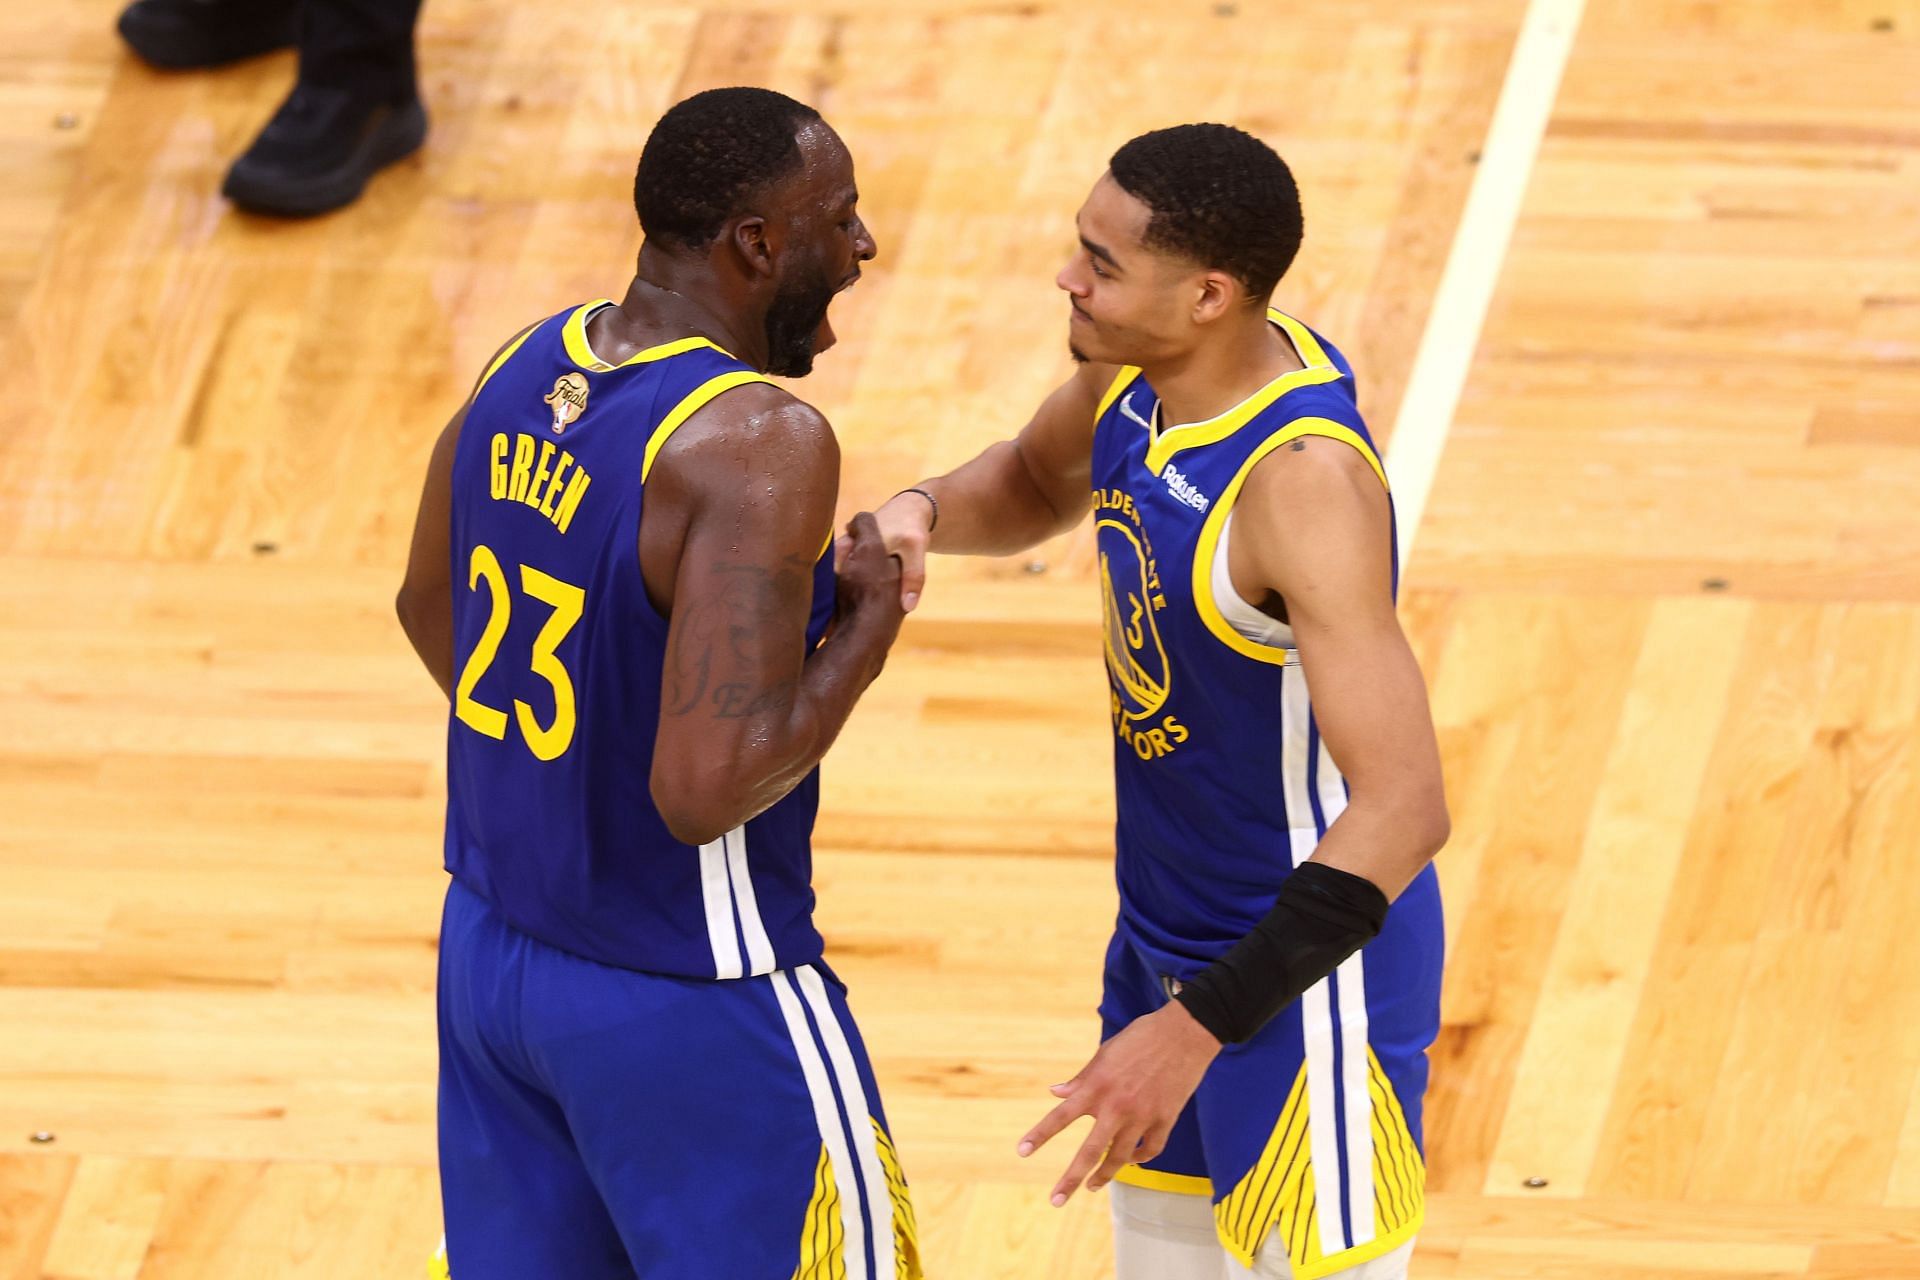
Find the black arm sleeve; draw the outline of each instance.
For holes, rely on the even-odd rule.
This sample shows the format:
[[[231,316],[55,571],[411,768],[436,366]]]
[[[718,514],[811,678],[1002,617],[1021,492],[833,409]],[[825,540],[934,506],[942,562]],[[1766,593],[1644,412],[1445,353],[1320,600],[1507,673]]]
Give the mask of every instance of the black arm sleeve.
[[[1381,890],[1367,879],[1318,862],[1308,861],[1295,868],[1283,882],[1273,910],[1227,954],[1183,986],[1175,997],[1207,1031],[1223,1043],[1243,1043],[1257,1033],[1268,1021],[1376,935],[1384,923],[1389,904]]]

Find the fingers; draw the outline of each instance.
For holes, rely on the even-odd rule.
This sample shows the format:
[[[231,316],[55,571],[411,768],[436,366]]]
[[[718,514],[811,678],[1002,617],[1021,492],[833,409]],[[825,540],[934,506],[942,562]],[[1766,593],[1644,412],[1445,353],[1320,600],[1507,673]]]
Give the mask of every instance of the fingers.
[[[1085,1184],[1090,1192],[1099,1190],[1108,1184],[1125,1165],[1150,1159],[1153,1154],[1157,1154],[1157,1147],[1152,1154],[1144,1153],[1140,1139],[1133,1130],[1120,1130],[1106,1152],[1105,1157]]]
[[[1063,1101],[1048,1112],[1037,1125],[1022,1138],[1017,1148],[1018,1154],[1023,1158],[1032,1154],[1085,1111],[1071,1101]]]
[[[1131,1159],[1133,1163],[1145,1164],[1158,1156],[1164,1151],[1172,1129],[1171,1124],[1151,1128],[1140,1141]]]
[[[861,511],[849,520],[845,532],[835,541],[836,571],[843,581],[853,580],[869,591],[879,591],[893,586],[892,594],[898,597],[901,591],[893,585],[901,571],[901,556],[888,548],[874,514]],[[903,602],[900,606],[904,614],[906,607]]]
[[[1112,1127],[1108,1122],[1102,1121],[1097,1123],[1074,1157],[1066,1172],[1054,1188],[1050,1202],[1056,1207],[1062,1207],[1073,1193],[1100,1162],[1111,1143]]]
[[[923,533],[916,535],[905,526],[897,515],[883,519],[885,507],[880,515],[861,511],[848,522],[846,531],[836,545],[836,563],[845,566],[847,559],[870,541],[880,542],[883,549],[898,562],[901,579],[900,600],[902,612],[911,612],[917,605],[924,590],[925,579],[926,539]]]

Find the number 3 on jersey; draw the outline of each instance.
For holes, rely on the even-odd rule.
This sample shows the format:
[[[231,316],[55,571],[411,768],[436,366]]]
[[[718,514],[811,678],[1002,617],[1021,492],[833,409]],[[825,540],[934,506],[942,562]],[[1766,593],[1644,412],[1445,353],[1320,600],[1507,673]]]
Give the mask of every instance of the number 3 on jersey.
[[[553,724],[542,728],[528,703],[517,699],[513,703],[517,724],[530,750],[539,760],[550,761],[562,755],[570,745],[576,725],[575,693],[571,677],[556,655],[557,647],[583,615],[585,591],[527,566],[520,565],[520,584],[523,594],[554,609],[534,640],[529,668],[552,686],[555,708]],[[461,722],[487,736],[504,741],[507,718],[504,712],[473,699],[473,690],[495,659],[508,627],[511,607],[510,591],[505,573],[494,551],[484,544],[474,546],[470,561],[469,589],[477,591],[484,579],[492,598],[489,618],[460,675],[456,688],[454,713]]]

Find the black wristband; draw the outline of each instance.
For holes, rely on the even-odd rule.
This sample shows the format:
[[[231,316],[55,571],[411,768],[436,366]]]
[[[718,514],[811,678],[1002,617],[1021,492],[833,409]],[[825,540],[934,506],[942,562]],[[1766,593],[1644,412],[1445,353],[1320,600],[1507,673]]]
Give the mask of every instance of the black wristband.
[[[932,518],[929,524],[929,535],[937,526],[939,515],[939,505],[933,494],[921,487],[911,487],[901,490],[901,494],[914,493],[924,497],[928,502],[932,510]]]
[[[1283,881],[1272,911],[1220,960],[1183,985],[1175,997],[1205,1029],[1223,1043],[1244,1043],[1273,1017],[1380,932],[1390,905],[1381,890],[1368,879],[1310,860],[1295,868]]]

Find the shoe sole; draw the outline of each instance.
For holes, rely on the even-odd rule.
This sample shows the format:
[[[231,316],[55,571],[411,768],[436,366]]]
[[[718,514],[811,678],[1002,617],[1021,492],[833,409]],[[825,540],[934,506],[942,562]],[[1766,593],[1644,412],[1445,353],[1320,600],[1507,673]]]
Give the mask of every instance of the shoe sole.
[[[286,218],[314,217],[336,210],[356,201],[373,175],[417,151],[424,144],[428,123],[423,107],[416,101],[390,118],[343,168],[299,182],[248,175],[237,161],[229,171],[221,190],[224,196],[241,209],[251,213]]]

